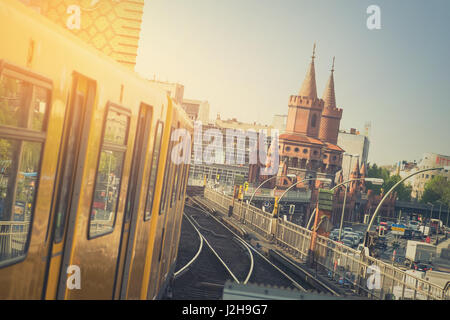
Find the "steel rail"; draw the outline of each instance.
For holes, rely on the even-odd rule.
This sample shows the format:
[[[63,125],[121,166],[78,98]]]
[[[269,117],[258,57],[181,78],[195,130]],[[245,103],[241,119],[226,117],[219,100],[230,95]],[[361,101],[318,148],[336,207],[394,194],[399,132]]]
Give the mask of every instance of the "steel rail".
[[[238,284],[240,283],[236,276],[233,273],[227,265],[221,258],[218,254],[210,244],[204,235],[193,225],[196,230],[200,233],[204,241],[208,246],[216,257],[222,264],[232,277]]]
[[[184,266],[180,269],[174,273],[174,279],[175,279],[185,270],[197,259],[201,252],[203,247],[203,240],[202,236],[198,230],[193,226],[197,232],[199,236],[200,242],[199,248],[197,252],[191,260]],[[193,224],[187,216],[188,215],[183,214],[188,222],[192,225],[194,225]]]
[[[307,290],[291,277],[274,264],[258,251],[250,245],[247,246],[258,255],[270,265],[284,276],[289,280],[291,281],[294,286],[301,290],[305,292],[307,292]],[[206,213],[216,220],[219,223],[231,232],[237,238],[246,243],[244,239],[243,239],[224,224],[219,220],[208,212],[199,208],[196,210],[200,210]]]

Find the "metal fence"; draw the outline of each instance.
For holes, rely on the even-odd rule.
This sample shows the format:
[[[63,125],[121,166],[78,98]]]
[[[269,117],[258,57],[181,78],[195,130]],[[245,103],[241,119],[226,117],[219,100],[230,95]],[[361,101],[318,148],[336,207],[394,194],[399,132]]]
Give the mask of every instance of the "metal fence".
[[[321,269],[327,273],[330,279],[334,279],[343,285],[353,289],[361,295],[375,299],[383,299],[446,300],[450,299],[450,292],[445,292],[444,288],[416,276],[392,265],[372,257],[363,255],[358,251],[324,237],[317,235],[315,245],[313,262]],[[232,216],[245,223],[257,232],[267,238],[273,239],[281,249],[302,260],[306,261],[311,243],[312,231],[280,218],[273,218],[271,214],[253,206],[235,200]],[[228,212],[233,199],[210,189],[206,188],[204,196],[219,206],[224,212]]]
[[[20,256],[24,254],[28,233],[30,222],[28,221],[0,221],[0,261],[14,258]]]

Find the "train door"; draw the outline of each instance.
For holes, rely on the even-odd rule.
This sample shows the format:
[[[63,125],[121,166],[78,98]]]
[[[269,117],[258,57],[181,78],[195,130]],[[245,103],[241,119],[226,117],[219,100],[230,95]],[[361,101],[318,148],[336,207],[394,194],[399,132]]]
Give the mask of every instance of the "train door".
[[[126,204],[125,215],[121,240],[121,245],[116,279],[115,298],[125,299],[127,296],[127,289],[131,265],[133,259],[134,242],[138,221],[140,221],[138,212],[144,176],[144,171],[146,156],[146,152],[149,146],[150,141],[153,111],[152,107],[146,105],[142,105],[139,114],[131,170]]]
[[[93,110],[96,88],[95,82],[74,73],[70,101],[66,113],[64,124],[59,163],[56,192],[53,199],[53,230],[51,240],[53,243],[50,247],[50,252],[48,256],[47,279],[47,286],[44,291],[46,299],[55,299],[57,294],[59,278],[63,278],[67,271],[62,269],[63,275],[60,275],[62,259],[66,243],[69,250],[72,239],[72,230],[67,231],[68,225],[73,229],[73,223],[68,224],[69,217],[73,222],[76,212],[80,194],[81,178],[84,166],[84,160],[87,150],[87,141]],[[65,286],[65,282],[60,282],[61,291],[64,291]]]
[[[161,281],[158,277],[161,269],[161,260],[163,251],[163,241],[166,231],[166,225],[168,214],[168,208],[170,197],[170,192],[173,185],[173,172],[174,166],[171,160],[171,152],[173,148],[173,143],[170,139],[175,128],[172,126],[169,136],[169,142],[164,172],[164,183],[162,191],[158,215],[157,227],[154,236],[155,237],[153,254],[151,260],[150,277],[148,285],[147,299],[153,299],[157,296]]]
[[[53,86],[51,80],[0,60],[0,299],[40,299],[45,276],[46,235],[49,218],[51,191],[54,185],[54,174],[56,166],[54,154],[58,154],[59,130],[49,123],[48,119],[57,112],[51,109]]]
[[[112,299],[114,295],[114,285],[116,275],[126,196],[121,196],[126,192],[131,159],[131,155],[127,155],[128,145],[131,140],[129,136],[131,113],[129,109],[108,101],[103,109],[100,103],[96,113],[98,117],[103,117],[103,122],[101,126],[92,126],[88,140],[88,152],[85,158],[86,168],[82,173],[79,203],[76,209],[70,212],[68,230],[68,235],[71,239],[66,241],[61,272],[58,294],[58,298],[73,299]],[[72,273],[69,278],[69,269]]]

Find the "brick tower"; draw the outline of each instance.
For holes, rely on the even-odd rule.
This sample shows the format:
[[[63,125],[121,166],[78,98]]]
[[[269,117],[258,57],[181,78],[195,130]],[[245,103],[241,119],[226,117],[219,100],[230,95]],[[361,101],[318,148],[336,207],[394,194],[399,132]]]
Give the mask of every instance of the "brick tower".
[[[302,134],[316,139],[319,135],[319,131],[322,111],[325,103],[320,99],[317,96],[314,59],[315,59],[315,45],[314,45],[312,58],[309,69],[298,94],[290,96],[289,103],[288,117],[287,119],[286,132]]]

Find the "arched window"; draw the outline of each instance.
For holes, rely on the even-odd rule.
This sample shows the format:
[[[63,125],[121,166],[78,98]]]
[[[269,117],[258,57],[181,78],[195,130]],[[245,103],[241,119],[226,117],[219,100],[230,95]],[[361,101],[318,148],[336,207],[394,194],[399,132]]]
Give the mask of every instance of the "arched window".
[[[317,118],[316,114],[313,114],[311,120],[311,125],[313,128],[317,126],[316,125]]]

